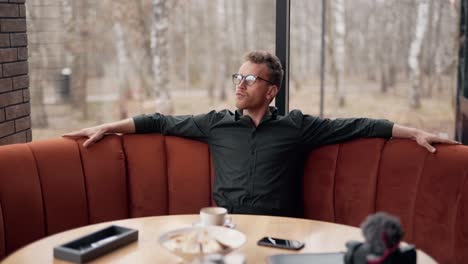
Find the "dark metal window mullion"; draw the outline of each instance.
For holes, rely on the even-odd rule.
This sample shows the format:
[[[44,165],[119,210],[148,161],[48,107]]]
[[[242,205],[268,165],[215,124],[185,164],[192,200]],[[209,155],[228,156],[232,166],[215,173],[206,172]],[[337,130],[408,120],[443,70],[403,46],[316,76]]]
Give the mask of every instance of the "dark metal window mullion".
[[[290,48],[289,44],[290,40],[290,0],[276,0],[276,30],[275,37],[276,41],[275,46],[275,54],[280,60],[283,66],[284,71],[284,75],[282,83],[278,94],[275,100],[275,104],[278,109],[280,115],[283,115],[289,112],[289,56]]]

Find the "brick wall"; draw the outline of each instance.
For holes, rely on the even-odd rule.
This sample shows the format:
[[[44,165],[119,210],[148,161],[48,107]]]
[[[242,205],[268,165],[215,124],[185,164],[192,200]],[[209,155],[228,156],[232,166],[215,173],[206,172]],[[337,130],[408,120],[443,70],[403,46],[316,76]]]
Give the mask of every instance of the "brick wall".
[[[26,23],[25,0],[0,0],[0,145],[28,142],[32,140],[31,131],[29,88],[27,39],[26,28]]]

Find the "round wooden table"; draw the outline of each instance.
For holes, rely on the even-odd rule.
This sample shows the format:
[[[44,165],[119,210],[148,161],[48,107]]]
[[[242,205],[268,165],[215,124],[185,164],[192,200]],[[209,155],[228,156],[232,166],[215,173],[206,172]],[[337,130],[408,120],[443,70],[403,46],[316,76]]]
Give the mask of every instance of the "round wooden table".
[[[247,243],[235,252],[245,256],[247,263],[265,263],[267,256],[275,254],[302,253],[317,253],[345,251],[345,242],[349,240],[363,240],[360,229],[348,226],[304,219],[280,217],[245,215],[232,215],[232,220],[236,225],[236,229],[247,235]],[[159,245],[158,240],[159,236],[165,232],[176,229],[190,226],[199,219],[199,215],[172,215],[168,216],[162,216],[128,219],[102,223],[74,229],[53,235],[34,242],[8,256],[2,263],[6,264],[13,263],[68,263],[53,258],[53,248],[75,239],[111,225],[117,225],[139,230],[139,237],[137,241],[96,259],[92,263],[180,263],[181,260]],[[293,239],[305,242],[305,247],[299,251],[285,250],[258,246],[256,241],[265,236]],[[436,263],[433,259],[423,252],[418,250],[418,263]]]

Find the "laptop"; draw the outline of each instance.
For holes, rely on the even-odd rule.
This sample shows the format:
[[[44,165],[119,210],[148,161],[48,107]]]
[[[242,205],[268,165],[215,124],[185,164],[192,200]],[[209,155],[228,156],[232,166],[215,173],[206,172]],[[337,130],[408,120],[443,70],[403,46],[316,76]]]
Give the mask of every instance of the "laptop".
[[[270,264],[312,264],[316,263],[325,264],[344,264],[344,252],[335,252],[333,253],[316,253],[294,254],[284,254],[272,255],[267,257],[267,263]]]

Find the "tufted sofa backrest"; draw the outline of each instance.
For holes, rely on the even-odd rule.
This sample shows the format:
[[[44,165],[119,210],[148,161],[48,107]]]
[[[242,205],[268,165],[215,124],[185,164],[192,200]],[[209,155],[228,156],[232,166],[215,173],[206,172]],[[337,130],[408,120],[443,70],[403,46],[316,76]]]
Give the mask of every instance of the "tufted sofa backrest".
[[[83,139],[67,139],[61,138],[0,147],[0,259],[20,247],[37,239],[65,230],[89,224],[132,217],[172,214],[197,213],[199,208],[213,204],[211,197],[211,188],[214,176],[207,144],[181,138],[150,134],[142,135],[107,136],[100,142],[87,149],[82,147]],[[304,184],[304,209],[306,218],[359,226],[366,216],[377,211],[386,211],[399,217],[406,231],[405,240],[415,244],[442,263],[468,263],[468,227],[463,223],[468,223],[468,148],[464,146],[438,146],[436,155],[430,153],[409,140],[360,139],[340,144],[326,146],[311,152],[305,165]]]
[[[412,140],[359,139],[341,144],[331,145],[315,150],[310,154],[306,163],[304,179],[305,214],[306,218],[357,226],[370,214],[380,211],[385,211],[399,217],[405,230],[405,241],[413,243],[442,263],[468,263],[468,205],[468,146],[438,145],[436,154],[429,153],[426,149],[419,146]]]

